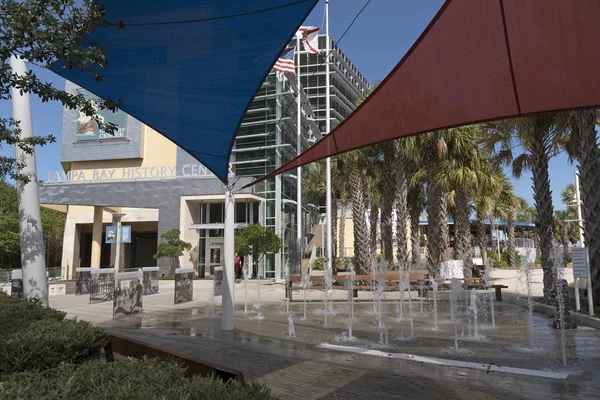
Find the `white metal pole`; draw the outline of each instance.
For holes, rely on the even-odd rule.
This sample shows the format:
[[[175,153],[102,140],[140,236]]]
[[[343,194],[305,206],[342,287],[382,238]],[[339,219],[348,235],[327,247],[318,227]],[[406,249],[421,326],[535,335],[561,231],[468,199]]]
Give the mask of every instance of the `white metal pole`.
[[[326,162],[326,214],[327,236],[327,268],[331,271],[334,264],[332,248],[332,209],[331,168],[331,162],[330,157],[327,157]],[[329,0],[325,0],[325,14],[326,36],[326,58],[325,62],[326,66],[326,134],[330,133],[331,126],[330,117],[330,65],[329,56],[330,48],[329,25]]]
[[[224,263],[222,283],[222,302],[221,329],[224,331],[232,331],[234,328],[234,292],[235,288],[234,283],[235,276],[234,265],[234,212],[235,202],[233,193],[229,189],[225,195],[225,213],[224,236]]]
[[[580,188],[579,177],[576,170],[575,173],[576,196],[577,208],[577,212],[579,229],[580,237],[580,243],[581,247],[585,247],[584,237],[583,230],[583,223],[582,212],[581,207],[582,203],[580,199]],[[586,278],[589,315],[592,316],[594,315],[593,304],[593,297],[591,281],[591,275],[589,263],[589,255],[587,260],[587,280]],[[578,291],[578,285],[576,282],[575,290]]]
[[[580,200],[579,187],[579,181],[577,171],[575,171],[576,200],[577,208],[577,222],[579,230],[579,236],[580,246],[584,248],[584,239],[582,221],[581,204]],[[580,298],[578,277],[574,276],[574,287],[576,307],[576,311],[579,311],[581,307],[580,304]],[[575,275],[574,270],[573,273]]]
[[[114,270],[115,268],[115,273],[118,273],[120,268],[120,263],[121,231],[121,215],[117,215],[116,241],[115,259],[115,263]]]
[[[301,105],[301,86],[300,71],[301,73],[300,64],[301,60],[300,53],[300,38],[297,34],[296,41],[297,67],[297,153],[299,156],[302,152],[302,133],[301,120],[302,122],[301,113],[302,110]],[[297,234],[296,236],[299,245],[302,238],[302,168],[298,166],[297,171]]]
[[[21,262],[23,285],[23,292],[26,298],[30,299],[35,298],[39,299],[44,305],[48,306],[48,286],[46,273],[45,250],[42,230],[41,215],[36,167],[35,152],[29,154],[16,145],[15,150],[15,157],[18,163],[24,163],[24,167],[17,172],[30,178],[27,184],[17,182]],[[19,122],[20,134],[21,139],[33,138],[33,131],[29,93],[13,87],[11,91],[13,114],[14,119]],[[11,55],[10,63],[12,71],[19,76],[26,76],[27,68],[25,61]]]

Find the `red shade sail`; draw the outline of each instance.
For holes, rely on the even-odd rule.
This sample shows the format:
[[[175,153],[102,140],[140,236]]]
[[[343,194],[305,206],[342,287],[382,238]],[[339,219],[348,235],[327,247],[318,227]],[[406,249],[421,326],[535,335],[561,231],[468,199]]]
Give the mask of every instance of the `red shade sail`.
[[[447,0],[419,38],[398,64],[367,100],[334,130],[312,147],[287,164],[253,183],[255,183],[297,167],[334,155],[380,142],[425,132],[487,121],[517,117],[543,112],[600,106],[600,1],[584,0]]]

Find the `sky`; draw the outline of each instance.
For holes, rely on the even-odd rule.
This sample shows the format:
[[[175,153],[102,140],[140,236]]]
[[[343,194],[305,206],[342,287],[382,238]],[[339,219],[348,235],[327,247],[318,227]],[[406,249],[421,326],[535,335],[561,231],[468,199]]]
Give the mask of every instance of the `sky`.
[[[341,48],[366,78],[371,82],[383,79],[394,67],[423,31],[443,3],[443,0],[372,0],[339,44]],[[31,101],[34,131],[36,135],[54,134],[58,142],[36,149],[36,161],[39,180],[44,178],[50,172],[62,170],[60,163],[60,135],[62,124],[62,107],[58,102],[44,103],[32,95]],[[363,6],[368,0],[330,0],[330,35],[337,41]],[[555,209],[564,209],[559,194],[567,184],[574,182],[574,167],[568,163],[567,156],[563,153],[550,160],[550,176]],[[516,194],[524,198],[529,204],[533,206],[533,196],[531,174],[526,172],[520,179],[512,179]],[[320,1],[304,24],[321,27],[324,33],[324,0]],[[64,88],[65,80],[51,72],[33,67],[37,75],[60,88]],[[3,100],[0,104],[0,116],[5,117],[12,116],[11,102]],[[3,146],[0,150],[0,154],[13,154],[13,149],[9,146]]]

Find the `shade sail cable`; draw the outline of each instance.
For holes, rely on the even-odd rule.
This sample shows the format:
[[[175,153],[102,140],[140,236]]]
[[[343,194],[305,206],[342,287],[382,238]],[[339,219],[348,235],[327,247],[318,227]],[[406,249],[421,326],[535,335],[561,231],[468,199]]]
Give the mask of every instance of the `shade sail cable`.
[[[206,22],[226,19],[242,17],[276,10],[311,1],[313,0],[298,0],[298,1],[278,6],[252,11],[230,15],[223,16],[198,19],[187,20],[171,21],[160,22],[144,23],[109,23],[108,26],[123,26],[127,27],[152,26],[163,25],[180,24],[193,23]]]

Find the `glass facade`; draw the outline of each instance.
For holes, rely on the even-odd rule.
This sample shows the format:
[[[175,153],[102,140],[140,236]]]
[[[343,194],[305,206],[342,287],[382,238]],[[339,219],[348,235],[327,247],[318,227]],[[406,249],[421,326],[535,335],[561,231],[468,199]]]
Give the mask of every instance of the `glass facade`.
[[[272,72],[268,76],[252,102],[236,135],[236,140],[232,158],[232,164],[236,176],[247,176],[260,177],[291,160],[298,154],[297,137],[297,85],[295,76]],[[288,259],[288,243],[297,236],[296,200],[297,196],[297,178],[295,173],[288,173],[269,180],[257,186],[257,194],[265,197],[263,224],[273,229],[282,238],[284,246],[280,254],[265,256],[265,274],[267,278],[274,278]],[[306,150],[312,143],[308,140],[318,137],[319,125],[312,119],[313,113],[309,100],[303,92],[301,124],[302,132],[301,151]]]
[[[302,90],[301,149],[297,147],[297,76],[273,72],[269,74],[248,109],[237,133],[232,156],[232,164],[236,176],[261,177],[290,161],[300,152],[305,150],[325,133],[326,96],[325,67],[322,61],[325,50],[325,36],[319,36],[320,56],[300,51],[296,57],[296,66],[300,65],[300,82]],[[297,182],[296,171],[291,171],[257,185],[257,194],[265,198],[262,224],[273,229],[282,238],[283,248],[280,254],[265,256],[265,275],[269,278],[280,277],[282,267],[288,260],[290,243],[296,241],[298,227],[297,214]],[[369,87],[368,82],[340,49],[331,42],[331,110],[332,128],[353,111],[357,102]],[[306,216],[305,221],[313,221],[309,217],[315,210],[309,210],[303,201]],[[303,238],[309,228],[308,222],[304,227]],[[297,41],[293,40],[290,45],[295,46]]]

